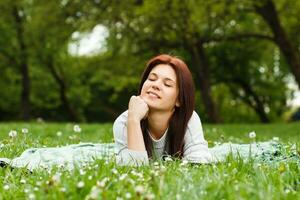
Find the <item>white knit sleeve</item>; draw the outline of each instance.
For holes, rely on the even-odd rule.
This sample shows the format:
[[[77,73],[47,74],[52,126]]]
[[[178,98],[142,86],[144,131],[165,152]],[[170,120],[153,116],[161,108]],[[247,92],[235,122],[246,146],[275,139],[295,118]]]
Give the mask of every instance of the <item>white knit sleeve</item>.
[[[185,144],[184,145],[183,159],[193,163],[208,163],[213,162],[213,158],[208,148],[208,146],[207,142],[204,138],[202,126],[200,119],[197,113],[194,111],[189,121],[184,139]]]
[[[122,165],[129,165],[134,166],[147,165],[149,164],[147,151],[137,151],[128,149],[127,140],[127,123],[128,111],[125,111],[116,119],[113,125],[113,131],[116,148],[116,160],[117,164]]]

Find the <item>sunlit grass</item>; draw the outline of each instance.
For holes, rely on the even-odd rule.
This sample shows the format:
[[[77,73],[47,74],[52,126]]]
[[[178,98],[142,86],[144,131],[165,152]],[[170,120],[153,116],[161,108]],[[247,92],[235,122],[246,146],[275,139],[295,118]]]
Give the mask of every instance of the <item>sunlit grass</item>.
[[[300,168],[299,163],[289,161],[274,165],[266,163],[258,163],[251,160],[247,162],[239,158],[234,158],[229,156],[226,162],[206,165],[196,165],[184,164],[179,161],[163,162],[152,162],[150,166],[132,167],[116,166],[113,157],[110,161],[98,160],[83,168],[70,171],[54,168],[50,171],[44,170],[38,170],[31,173],[24,169],[0,168],[0,199],[88,199],[265,199],[300,199]],[[6,123],[0,124],[0,134],[1,144],[0,157],[12,158],[18,156],[26,149],[32,147],[59,146],[81,142],[92,142],[96,143],[113,141],[112,124],[80,124],[81,132],[74,131],[74,123],[63,123],[59,124],[42,122],[44,123]],[[232,142],[247,143],[251,142],[248,136],[249,132],[255,131],[257,141],[265,141],[279,136],[279,141],[289,145],[296,143],[299,152],[300,130],[300,123],[285,124],[255,125],[246,124],[242,125],[204,125],[205,136],[211,147],[217,142]],[[11,130],[17,130],[17,136],[12,138],[8,136]],[[27,128],[29,133],[22,133],[22,128]]]

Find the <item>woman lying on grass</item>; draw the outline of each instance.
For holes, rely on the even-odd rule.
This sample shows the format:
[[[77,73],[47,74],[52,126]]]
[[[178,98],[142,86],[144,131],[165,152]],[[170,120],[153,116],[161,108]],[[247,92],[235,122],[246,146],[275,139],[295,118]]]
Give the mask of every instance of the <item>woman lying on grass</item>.
[[[186,64],[180,59],[176,57],[168,55],[160,55],[153,58],[148,62],[141,79],[138,96],[132,96],[129,101],[128,110],[121,114],[115,121],[113,127],[114,136],[117,150],[117,163],[122,165],[133,164],[135,165],[148,164],[150,158],[159,158],[168,155],[181,159],[185,159],[191,162],[202,163],[208,163],[212,161],[212,157],[208,149],[207,143],[204,138],[200,118],[194,110],[195,92],[192,76]]]

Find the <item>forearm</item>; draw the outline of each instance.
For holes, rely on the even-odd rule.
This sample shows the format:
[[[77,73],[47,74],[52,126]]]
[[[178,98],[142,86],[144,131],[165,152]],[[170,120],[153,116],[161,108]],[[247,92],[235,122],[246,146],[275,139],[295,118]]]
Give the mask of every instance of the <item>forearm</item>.
[[[128,116],[127,127],[127,139],[128,149],[134,150],[137,151],[146,151],[142,132],[140,124],[140,121],[137,119],[135,119],[130,116]]]

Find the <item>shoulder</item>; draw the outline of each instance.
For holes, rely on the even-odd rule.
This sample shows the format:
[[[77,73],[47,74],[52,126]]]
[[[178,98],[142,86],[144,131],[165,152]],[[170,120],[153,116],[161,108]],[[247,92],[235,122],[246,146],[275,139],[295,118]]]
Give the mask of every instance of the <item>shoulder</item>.
[[[128,110],[125,111],[117,117],[113,124],[113,132],[115,136],[121,134],[123,131],[125,126],[126,128],[127,126]]]
[[[199,116],[196,111],[193,111],[193,113],[188,123],[185,136],[185,140],[188,141],[192,141],[196,139],[197,138],[203,138],[203,131],[201,121]]]
[[[116,118],[114,122],[114,126],[119,123],[126,123],[127,125],[128,111],[127,109],[126,111],[125,111],[122,113]]]
[[[189,126],[198,125],[200,124],[201,126],[201,121],[199,116],[196,111],[193,111],[191,118],[189,119],[188,126],[189,128]]]

